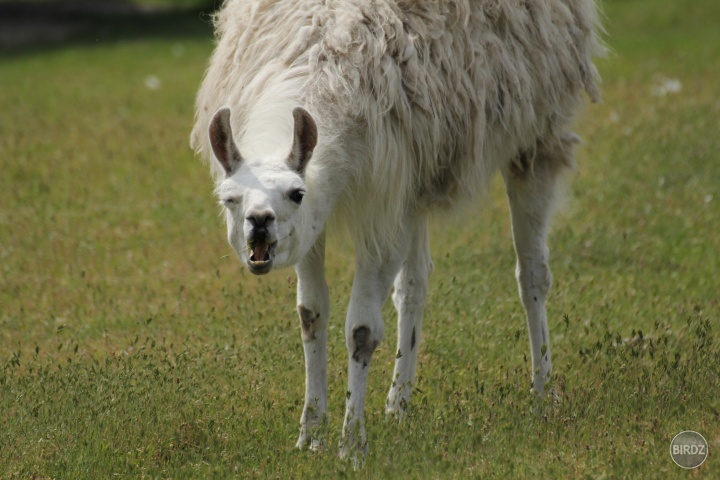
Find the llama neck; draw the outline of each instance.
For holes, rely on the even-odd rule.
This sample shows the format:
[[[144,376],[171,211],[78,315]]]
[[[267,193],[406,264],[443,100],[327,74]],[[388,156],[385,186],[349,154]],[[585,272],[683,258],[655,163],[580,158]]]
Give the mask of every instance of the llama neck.
[[[241,122],[242,128],[238,145],[241,152],[249,157],[260,158],[286,158],[290,151],[293,135],[293,123],[292,110],[300,103],[301,91],[305,80],[302,72],[291,69],[278,73],[276,68],[269,66],[256,76],[250,84],[245,87],[237,103],[244,117]]]
[[[272,105],[260,104],[249,112],[243,132],[239,142],[239,148],[242,153],[250,158],[283,159],[287,157],[291,149],[293,134],[292,109],[297,103],[290,101],[276,101]]]
[[[303,256],[312,248],[321,234],[325,231],[325,227],[345,186],[345,179],[338,175],[339,170],[328,163],[333,157],[332,149],[319,144],[308,164],[305,177],[307,190],[302,209],[302,228],[298,230],[299,253]]]

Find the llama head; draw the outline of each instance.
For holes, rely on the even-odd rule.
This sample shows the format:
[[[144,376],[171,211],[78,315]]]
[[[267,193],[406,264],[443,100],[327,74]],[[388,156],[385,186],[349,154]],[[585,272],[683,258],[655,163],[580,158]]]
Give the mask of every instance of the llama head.
[[[266,274],[274,267],[284,267],[294,264],[304,255],[300,233],[307,213],[302,203],[306,192],[305,169],[317,142],[317,128],[310,114],[299,106],[293,110],[293,142],[291,150],[284,158],[247,159],[242,156],[235,143],[230,122],[230,108],[224,107],[217,111],[211,120],[209,130],[210,142],[215,156],[225,172],[225,177],[216,190],[225,211],[229,242],[240,258],[254,274]]]

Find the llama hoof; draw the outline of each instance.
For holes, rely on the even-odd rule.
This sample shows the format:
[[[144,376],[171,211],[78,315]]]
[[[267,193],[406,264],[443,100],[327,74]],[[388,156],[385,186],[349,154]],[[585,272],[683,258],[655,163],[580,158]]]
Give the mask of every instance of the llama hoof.
[[[533,397],[532,406],[532,412],[537,415],[546,415],[555,412],[559,409],[561,402],[561,396],[555,388],[549,388],[541,393],[537,392],[536,390],[532,390]]]
[[[386,408],[386,416],[387,418],[401,423],[405,416],[405,410],[397,407],[388,405]]]
[[[302,429],[295,447],[300,450],[307,450],[313,452],[321,452],[325,450],[325,440],[320,435],[316,435],[308,434],[307,429]]]
[[[391,394],[386,403],[386,415],[388,418],[392,418],[401,422],[404,418],[408,407],[409,399],[404,396],[396,395]]]
[[[369,450],[367,442],[365,440],[357,442],[352,440],[343,439],[340,446],[339,457],[344,460],[349,460],[352,464],[354,469],[357,470],[362,466],[364,462]]]
[[[386,417],[393,420],[398,422],[402,422],[406,416],[407,410],[407,402],[403,402],[399,404],[397,403],[392,404],[388,403],[386,406]]]
[[[325,442],[321,439],[314,439],[305,437],[301,435],[296,444],[296,448],[300,450],[307,450],[313,452],[321,452],[325,450]]]

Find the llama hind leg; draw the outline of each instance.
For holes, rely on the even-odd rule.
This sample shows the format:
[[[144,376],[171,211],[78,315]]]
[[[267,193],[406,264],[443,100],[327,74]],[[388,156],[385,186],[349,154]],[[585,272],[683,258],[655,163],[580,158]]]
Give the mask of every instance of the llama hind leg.
[[[324,235],[322,235],[313,248],[296,267],[298,280],[297,289],[297,310],[300,317],[306,369],[306,384],[304,408],[302,413],[300,433],[296,448],[322,449],[325,441],[323,427],[327,420],[327,357],[326,348],[329,311],[329,294],[324,272]]]
[[[427,293],[428,277],[432,270],[426,219],[423,217],[418,219],[413,232],[411,232],[409,249],[400,271],[395,279],[392,298],[398,315],[398,330],[397,351],[392,383],[388,395],[386,407],[387,413],[402,416],[410,399],[411,390],[415,376],[423,317],[423,312]]]
[[[552,277],[548,262],[549,253],[546,242],[549,225],[553,207],[561,193],[563,176],[572,166],[572,145],[578,141],[576,136],[569,134],[555,141],[549,144],[539,142],[533,154],[522,154],[503,175],[510,207],[513,236],[517,260],[516,275],[521,300],[526,312],[530,340],[532,364],[532,390],[541,397],[545,392],[545,386],[552,372],[548,327],[546,311],[546,301],[552,282]]]

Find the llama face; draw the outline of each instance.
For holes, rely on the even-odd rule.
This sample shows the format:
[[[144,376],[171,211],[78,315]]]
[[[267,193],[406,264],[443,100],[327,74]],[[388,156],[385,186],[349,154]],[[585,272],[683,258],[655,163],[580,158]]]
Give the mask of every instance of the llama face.
[[[228,236],[228,241],[244,264],[255,274],[266,274],[274,267],[283,267],[295,264],[297,255],[298,234],[303,218],[302,204],[306,190],[302,177],[288,167],[283,160],[273,162],[244,162],[233,175],[223,181],[217,191],[221,204],[225,210]]]
[[[217,191],[221,203],[225,209],[229,242],[240,258],[253,274],[266,274],[275,266],[281,267],[293,265],[305,254],[298,247],[303,219],[306,215],[302,205],[306,191],[304,172],[317,141],[317,130],[311,115],[299,106],[293,110],[294,128],[293,146],[286,158],[254,160],[243,159],[234,141],[230,121],[230,108],[224,107],[217,111],[210,124],[209,133],[214,154],[226,173],[226,178],[218,187]]]

